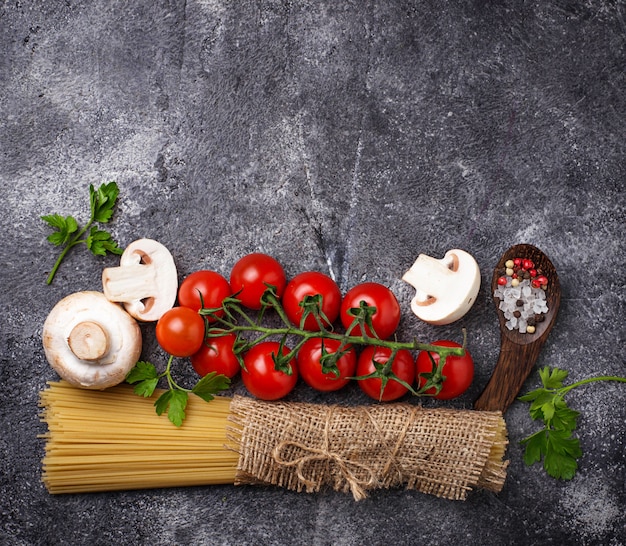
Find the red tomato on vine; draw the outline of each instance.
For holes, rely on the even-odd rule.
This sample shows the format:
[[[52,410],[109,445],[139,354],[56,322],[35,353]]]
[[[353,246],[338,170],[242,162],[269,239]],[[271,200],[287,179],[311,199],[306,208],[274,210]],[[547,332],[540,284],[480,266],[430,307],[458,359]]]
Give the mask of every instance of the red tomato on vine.
[[[445,400],[454,398],[459,396],[467,390],[473,381],[474,373],[474,362],[469,352],[466,348],[464,356],[457,356],[451,355],[447,357],[441,373],[445,378],[439,393],[435,395],[435,388],[427,390],[425,394],[433,394],[433,398]],[[439,354],[433,352],[421,351],[416,360],[416,370],[418,381],[418,387],[425,386],[427,379],[420,374],[428,374],[433,372],[433,363],[429,355],[433,358],[435,365],[438,365],[440,358]],[[445,347],[463,347],[460,344],[449,340],[438,340],[430,344]]]
[[[207,337],[198,351],[191,356],[191,362],[195,371],[202,377],[211,372],[225,375],[232,379],[241,369],[240,363],[234,352],[234,345],[237,338],[235,334],[229,333],[221,336],[211,337]]]
[[[160,317],[156,325],[156,337],[159,344],[164,351],[169,354],[176,357],[187,357],[197,352],[200,348],[204,339],[205,333],[205,320],[195,311],[186,307],[175,307],[170,309]]]
[[[262,305],[261,297],[270,285],[275,287],[277,298],[282,297],[286,284],[286,276],[282,266],[277,260],[270,256],[262,253],[252,253],[243,257],[233,266],[230,276],[230,285],[232,292],[242,303],[246,307],[256,310],[261,309]]]
[[[409,350],[398,350],[390,367],[393,375],[389,375],[383,390],[383,380],[378,377],[357,380],[360,388],[373,399],[385,402],[398,399],[405,395],[409,389],[393,377],[394,376],[412,386],[415,378],[415,362]],[[376,371],[377,366],[384,366],[389,360],[393,350],[385,347],[368,346],[361,353],[358,360],[356,373],[358,377],[368,375]]]
[[[401,311],[398,301],[390,289],[381,284],[373,282],[367,282],[356,285],[346,293],[341,304],[340,317],[344,328],[348,329],[355,319],[350,310],[361,306],[361,302],[365,302],[368,306],[376,308],[371,317],[371,322],[374,332],[366,324],[365,331],[369,336],[376,336],[383,340],[389,338],[396,330],[400,323]],[[361,326],[357,325],[350,331],[350,335],[358,336],[362,335]]]
[[[300,326],[305,309],[307,305],[318,310],[320,321],[325,328],[331,326],[338,317],[341,304],[341,292],[335,281],[323,273],[311,271],[298,274],[289,281],[282,296],[282,305],[289,320],[296,326]],[[320,327],[314,314],[307,314],[304,322],[303,329],[311,331],[319,331]]]
[[[179,288],[178,295],[178,301],[180,306],[187,307],[197,311],[201,308],[202,301],[205,309],[215,309],[221,307],[223,300],[232,294],[229,282],[220,274],[214,271],[206,270],[200,270],[192,273],[183,280]],[[218,311],[215,316],[222,316],[224,312]],[[214,321],[213,317],[207,316],[210,322]]]
[[[339,390],[347,384],[355,373],[357,360],[356,352],[353,347],[349,347],[336,361],[336,369],[338,375],[330,371],[325,371],[322,361],[323,354],[335,354],[339,348],[341,343],[339,340],[318,338],[309,338],[299,350],[297,356],[297,361],[299,374],[308,385],[316,390],[326,392]]]
[[[248,391],[257,398],[264,400],[277,400],[285,396],[292,391],[297,382],[298,376],[295,357],[289,361],[291,375],[276,368],[273,355],[280,355],[280,343],[271,341],[257,343],[243,355],[244,366],[241,371],[243,383]],[[283,345],[282,355],[287,355],[291,351]]]

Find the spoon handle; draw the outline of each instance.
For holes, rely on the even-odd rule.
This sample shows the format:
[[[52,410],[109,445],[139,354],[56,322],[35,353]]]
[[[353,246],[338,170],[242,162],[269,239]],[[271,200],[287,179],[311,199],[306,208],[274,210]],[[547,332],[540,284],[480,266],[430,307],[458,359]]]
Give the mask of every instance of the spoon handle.
[[[539,339],[532,343],[521,345],[512,342],[503,336],[499,358],[493,373],[484,390],[474,404],[475,410],[494,411],[500,411],[504,413],[517,396],[524,382],[530,373],[539,356],[544,339]]]

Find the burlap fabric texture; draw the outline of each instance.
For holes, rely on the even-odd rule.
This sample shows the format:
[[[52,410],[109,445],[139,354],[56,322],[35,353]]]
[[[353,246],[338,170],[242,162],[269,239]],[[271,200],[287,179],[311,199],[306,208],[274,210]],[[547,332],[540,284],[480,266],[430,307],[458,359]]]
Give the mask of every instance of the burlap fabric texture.
[[[503,460],[507,442],[506,424],[500,412],[446,409],[428,409],[408,404],[377,404],[356,407],[280,402],[265,402],[237,395],[231,403],[229,433],[239,456],[235,484],[269,484],[297,491],[317,492],[325,488],[352,493],[356,501],[365,498],[371,489],[404,487],[448,499],[463,500],[472,489],[481,487],[498,493],[504,484],[508,462]]]

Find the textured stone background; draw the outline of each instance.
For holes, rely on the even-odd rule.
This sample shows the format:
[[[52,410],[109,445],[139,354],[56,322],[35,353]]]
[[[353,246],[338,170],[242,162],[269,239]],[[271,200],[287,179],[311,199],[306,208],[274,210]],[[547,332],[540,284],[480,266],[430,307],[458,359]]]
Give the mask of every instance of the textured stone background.
[[[117,264],[117,257],[95,258],[81,248],[69,255],[52,286],[43,281],[57,256],[40,215],[56,212],[87,219],[87,185],[116,180],[122,191],[112,230],[123,246],[142,236],[158,239],[172,250],[181,277],[205,267],[228,274],[236,259],[253,250],[277,256],[290,276],[309,268],[330,272],[344,291],[366,278],[391,286],[404,308],[400,337],[460,339],[460,326],[466,326],[477,370],[474,386],[450,407],[470,407],[490,375],[500,347],[497,320],[487,287],[494,263],[506,248],[521,241],[537,245],[549,255],[560,273],[564,296],[558,320],[538,363],[568,368],[572,381],[596,374],[626,374],[624,352],[625,88],[625,3],[607,0],[535,2],[316,2],[164,0],[65,2],[44,0],[3,2],[0,6],[0,93],[1,272],[0,543],[10,545],[182,544],[293,545],[621,544],[625,542],[626,387],[601,383],[573,392],[568,399],[582,414],[579,433],[584,452],[577,477],[569,482],[554,482],[538,467],[524,467],[519,440],[536,429],[523,404],[516,402],[506,414],[510,435],[508,479],[501,494],[474,492],[466,502],[445,501],[413,492],[383,491],[360,503],[340,494],[305,495],[271,489],[228,486],[52,497],[39,482],[44,426],[38,420],[37,393],[56,376],[44,359],[40,338],[43,321],[54,304],[70,292],[100,288],[101,268]],[[413,290],[399,279],[421,252],[439,257],[455,246],[471,252],[481,265],[483,286],[473,310],[458,324],[437,328],[420,323],[408,310]],[[322,397],[299,385],[291,399],[368,403],[356,388]],[[146,325],[144,358],[164,362]],[[181,365],[178,378],[191,381],[194,375]],[[523,389],[539,386],[534,372]]]

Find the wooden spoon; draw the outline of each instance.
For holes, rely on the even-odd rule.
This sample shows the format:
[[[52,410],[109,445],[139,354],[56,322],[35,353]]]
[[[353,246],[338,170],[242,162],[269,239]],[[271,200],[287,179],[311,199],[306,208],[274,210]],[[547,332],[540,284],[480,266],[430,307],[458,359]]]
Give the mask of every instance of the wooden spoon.
[[[520,244],[512,247],[505,252],[495,268],[491,285],[491,291],[496,307],[501,330],[501,346],[499,358],[491,377],[482,393],[474,404],[474,409],[492,411],[499,410],[504,413],[514,400],[532,369],[555,321],[560,303],[560,285],[556,270],[549,258],[537,248],[528,244]],[[504,268],[505,261],[518,257],[532,260],[549,280],[546,291],[546,297],[548,310],[543,321],[536,324],[536,330],[533,334],[526,333],[522,334],[517,329],[509,330],[506,326],[506,320],[503,313],[499,308],[500,300],[493,295],[497,287],[497,280]]]

